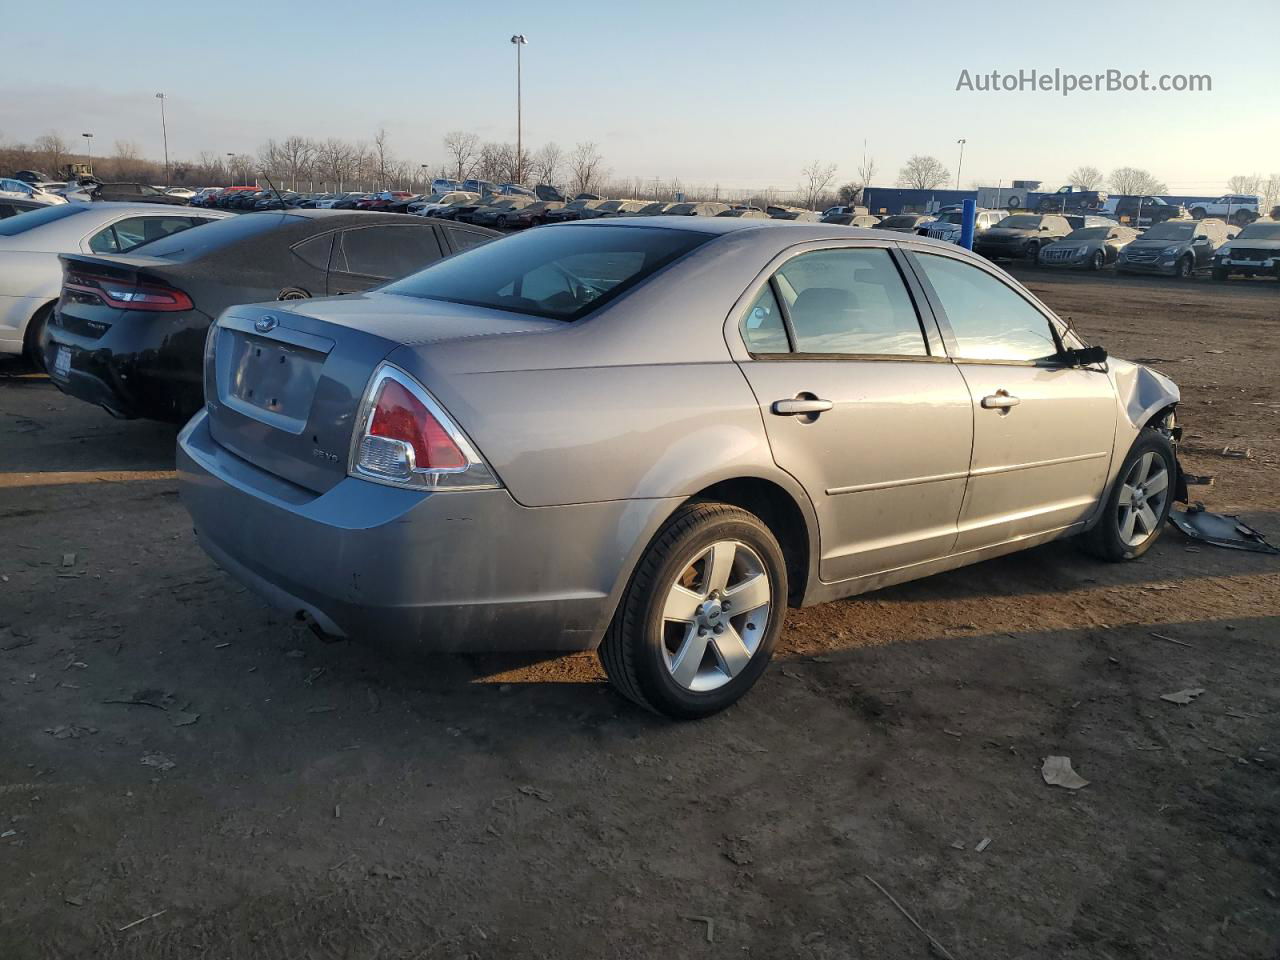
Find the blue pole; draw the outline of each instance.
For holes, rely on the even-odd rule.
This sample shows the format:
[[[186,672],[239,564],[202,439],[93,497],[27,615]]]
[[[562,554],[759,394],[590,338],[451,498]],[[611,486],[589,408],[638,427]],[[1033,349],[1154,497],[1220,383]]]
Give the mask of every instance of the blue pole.
[[[974,199],[964,199],[962,205],[962,229],[959,244],[964,248],[972,250],[974,238],[976,218],[976,203]]]

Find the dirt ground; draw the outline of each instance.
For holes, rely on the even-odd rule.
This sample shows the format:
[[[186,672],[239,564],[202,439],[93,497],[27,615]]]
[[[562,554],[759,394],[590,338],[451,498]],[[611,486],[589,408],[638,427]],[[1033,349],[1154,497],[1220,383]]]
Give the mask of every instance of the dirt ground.
[[[490,657],[398,661],[356,643],[324,644],[225,577],[194,544],[172,473],[173,428],[112,420],[10,362],[0,366],[0,958],[552,958],[575,957],[1025,958],[1280,957],[1280,559],[1195,545],[1171,529],[1141,563],[1101,566],[1064,543],[789,616],[780,659],[741,705],[702,724],[672,725],[637,711],[609,690],[591,656],[532,663]],[[1182,385],[1187,470],[1216,478],[1192,494],[1215,510],[1241,514],[1280,543],[1280,285],[1035,274],[1022,274],[1045,300],[1117,355],[1152,359]],[[1039,770],[1046,755],[1066,755],[1089,784],[1076,792],[1046,785]],[[1159,699],[1190,687],[1205,692],[1186,706]],[[948,951],[933,949],[889,895]]]

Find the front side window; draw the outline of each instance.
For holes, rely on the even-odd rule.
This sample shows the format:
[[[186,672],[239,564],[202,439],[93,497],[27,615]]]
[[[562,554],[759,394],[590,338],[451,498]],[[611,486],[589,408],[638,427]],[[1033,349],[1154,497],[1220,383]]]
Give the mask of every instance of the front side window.
[[[889,251],[877,248],[819,250],[795,257],[780,268],[774,279],[789,312],[797,353],[860,355],[927,356],[928,352],[915,308]]]
[[[1030,361],[1054,357],[1059,351],[1048,317],[1005,283],[979,267],[954,258],[918,253],[918,259],[940,302],[955,339],[955,357],[962,359],[1013,361]]]

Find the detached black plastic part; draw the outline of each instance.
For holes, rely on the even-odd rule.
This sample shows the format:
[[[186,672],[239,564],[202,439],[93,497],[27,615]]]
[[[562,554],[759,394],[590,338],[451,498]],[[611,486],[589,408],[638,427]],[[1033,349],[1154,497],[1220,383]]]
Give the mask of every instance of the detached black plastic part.
[[[1280,556],[1280,549],[1267,543],[1263,535],[1240,520],[1238,516],[1216,514],[1206,511],[1202,503],[1197,502],[1185,511],[1171,509],[1167,520],[1189,537],[1220,547]]]

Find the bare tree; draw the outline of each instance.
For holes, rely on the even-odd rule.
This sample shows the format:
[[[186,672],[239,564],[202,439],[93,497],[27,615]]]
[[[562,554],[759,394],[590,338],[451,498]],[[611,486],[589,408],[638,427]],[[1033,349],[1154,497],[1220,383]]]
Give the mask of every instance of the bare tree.
[[[801,171],[802,180],[798,190],[799,194],[804,198],[804,206],[809,209],[814,209],[820,196],[825,192],[835,176],[837,168],[836,164],[824,164],[815,160]]]
[[[877,172],[877,166],[874,157],[867,157],[862,161],[857,170],[857,181],[863,189],[871,185],[871,182]]]
[[[39,157],[42,165],[52,176],[57,176],[60,169],[67,159],[68,153],[68,147],[60,135],[52,131],[37,138],[33,145],[33,149]]]
[[[479,146],[479,139],[476,134],[459,130],[454,130],[445,135],[442,141],[448,156],[448,166],[452,173],[454,179],[461,181],[469,177],[473,173]]]
[[[299,180],[311,176],[316,154],[316,146],[310,139],[295,135],[287,138],[281,143],[278,151],[282,171],[292,183],[292,189],[298,189]]]
[[[591,189],[608,174],[603,165],[603,158],[595,142],[585,141],[575,145],[568,158],[572,193],[595,192]]]
[[[898,180],[900,186],[917,189],[936,189],[948,183],[950,178],[948,170],[939,160],[931,156],[913,155],[900,170]]]
[[[1260,195],[1264,192],[1265,179],[1259,174],[1251,175],[1235,175],[1227,180],[1227,192],[1233,194]]]
[[[561,169],[564,163],[564,154],[559,145],[554,142],[548,142],[533,153],[527,168],[537,183],[554,184],[560,177]]]
[[[837,198],[842,205],[854,205],[859,201],[862,191],[862,186],[855,182],[850,181],[840,186],[837,190]]]
[[[1145,195],[1152,194],[1157,195],[1167,193],[1168,189],[1164,182],[1157,179],[1148,170],[1130,167],[1122,167],[1113,170],[1109,178],[1109,185],[1112,192],[1122,195]]]
[[[1262,204],[1260,212],[1266,215],[1280,203],[1280,173],[1272,173],[1261,186]]]
[[[380,128],[374,139],[374,143],[370,157],[373,176],[376,182],[376,186],[382,189],[388,189],[393,175],[395,163],[389,148],[388,136],[385,130]]]
[[[1075,168],[1068,176],[1068,183],[1083,190],[1096,190],[1104,185],[1105,177],[1102,171],[1094,166],[1083,165]]]

